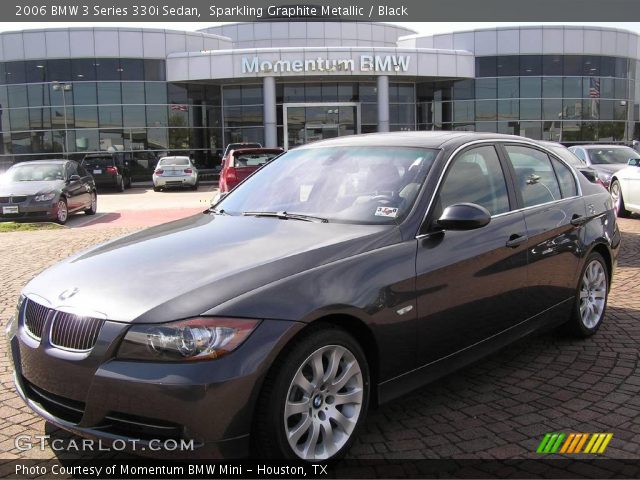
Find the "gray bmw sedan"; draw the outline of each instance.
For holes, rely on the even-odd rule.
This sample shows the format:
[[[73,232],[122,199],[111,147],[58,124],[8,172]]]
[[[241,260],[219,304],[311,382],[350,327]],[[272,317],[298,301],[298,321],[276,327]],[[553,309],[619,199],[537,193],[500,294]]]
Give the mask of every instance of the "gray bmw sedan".
[[[463,132],[412,132],[342,137],[299,147],[263,166],[204,213],[127,236],[84,251],[43,272],[25,286],[8,330],[18,393],[35,412],[54,424],[82,436],[111,442],[135,440],[144,445],[160,438],[193,442],[195,455],[202,457],[260,456],[309,460],[334,458],[345,453],[356,436],[370,406],[389,401],[543,327],[561,326],[581,338],[595,334],[604,320],[607,298],[619,251],[620,237],[611,197],[544,146],[521,137]]]

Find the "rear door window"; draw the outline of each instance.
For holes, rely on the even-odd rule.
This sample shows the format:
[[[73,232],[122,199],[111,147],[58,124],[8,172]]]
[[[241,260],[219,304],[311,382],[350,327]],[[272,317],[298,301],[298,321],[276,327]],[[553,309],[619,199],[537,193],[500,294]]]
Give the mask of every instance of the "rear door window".
[[[562,197],[561,190],[549,157],[547,154],[535,149],[529,147],[513,145],[505,145],[505,149],[508,155],[510,161],[515,171],[516,179],[516,183],[521,193],[525,208],[560,200]]]
[[[561,191],[563,198],[567,198],[572,197],[577,195],[577,188],[575,179],[573,174],[568,167],[561,162],[554,158],[551,158],[552,164],[559,182]]]

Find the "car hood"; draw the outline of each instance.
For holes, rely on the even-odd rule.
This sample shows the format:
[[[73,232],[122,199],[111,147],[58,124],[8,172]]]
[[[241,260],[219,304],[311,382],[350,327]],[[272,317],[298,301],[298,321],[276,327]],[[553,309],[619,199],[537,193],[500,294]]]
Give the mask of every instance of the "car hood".
[[[320,223],[264,218],[200,214],[142,231],[84,251],[50,268],[29,282],[22,293],[52,308],[116,321],[141,323],[162,322],[198,315],[226,301],[270,283],[315,267],[399,241],[400,235],[397,227]]]
[[[0,183],[0,196],[17,195],[34,195],[62,189],[64,185],[64,181],[58,180],[53,181],[33,181]]]
[[[627,167],[627,164],[606,164],[608,165],[600,164],[592,164],[590,167],[597,171],[605,174],[610,175],[622,169],[623,168]]]

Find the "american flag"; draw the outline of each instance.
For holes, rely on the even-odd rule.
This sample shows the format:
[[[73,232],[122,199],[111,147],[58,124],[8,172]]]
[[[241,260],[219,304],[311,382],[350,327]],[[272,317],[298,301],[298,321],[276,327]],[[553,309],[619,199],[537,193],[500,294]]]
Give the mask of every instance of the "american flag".
[[[600,79],[591,77],[593,78],[590,78],[590,83],[589,94],[590,98],[600,98]]]
[[[171,110],[174,111],[178,111],[187,112],[188,110],[188,105],[180,104],[172,104],[171,106]]]

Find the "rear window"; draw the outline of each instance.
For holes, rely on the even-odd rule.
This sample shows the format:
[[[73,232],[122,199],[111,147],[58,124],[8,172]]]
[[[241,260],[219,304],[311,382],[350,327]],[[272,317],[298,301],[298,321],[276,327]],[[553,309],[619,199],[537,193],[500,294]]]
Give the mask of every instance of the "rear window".
[[[265,164],[277,156],[281,154],[281,151],[276,153],[264,153],[246,154],[242,154],[234,155],[234,164],[236,168],[253,167],[261,166]]]
[[[167,157],[169,158],[164,158],[160,159],[159,164],[164,166],[168,165],[187,166],[189,165],[189,159],[185,157]]]
[[[89,168],[113,166],[114,165],[114,161],[113,157],[93,157],[89,158],[85,158],[82,162],[82,166],[83,165]]]

